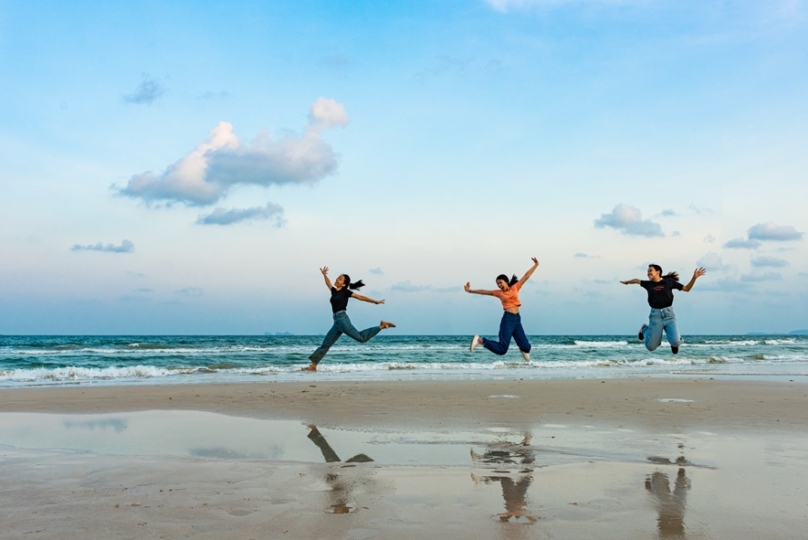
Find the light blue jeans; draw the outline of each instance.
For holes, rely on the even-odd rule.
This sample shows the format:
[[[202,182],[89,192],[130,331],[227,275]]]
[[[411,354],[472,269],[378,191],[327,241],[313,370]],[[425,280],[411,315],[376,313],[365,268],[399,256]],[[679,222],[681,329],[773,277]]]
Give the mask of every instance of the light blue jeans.
[[[659,309],[652,308],[649,315],[649,321],[647,326],[643,328],[644,343],[648,350],[652,351],[659,347],[662,341],[663,329],[668,341],[671,346],[679,346],[683,341],[679,333],[675,313],[671,307]]]
[[[309,358],[313,364],[317,364],[325,355],[328,351],[336,342],[343,333],[357,341],[363,343],[369,340],[381,331],[381,326],[377,326],[366,329],[360,332],[353,326],[345,310],[334,313],[333,317],[334,322],[331,328],[325,336],[322,344]]]

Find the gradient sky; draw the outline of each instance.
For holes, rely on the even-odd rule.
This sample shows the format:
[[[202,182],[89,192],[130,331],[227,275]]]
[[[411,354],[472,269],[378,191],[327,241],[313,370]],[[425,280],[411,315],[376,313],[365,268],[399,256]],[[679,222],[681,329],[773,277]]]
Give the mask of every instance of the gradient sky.
[[[617,281],[643,276],[649,262],[680,273],[685,281],[700,264],[709,273],[675,303],[683,334],[777,332],[808,328],[808,294],[799,287],[808,277],[806,202],[808,198],[808,7],[802,0],[523,0],[190,2],[0,1],[0,333],[249,334],[268,332],[324,333],[330,325],[328,294],[318,270],[323,265],[366,281],[365,295],[386,299],[386,306],[351,303],[351,318],[360,329],[383,318],[397,322],[399,334],[496,332],[501,312],[497,299],[466,295],[460,287],[493,288],[496,274],[526,272],[534,255],[542,264],[522,293],[524,327],[533,334],[633,334],[648,314],[644,290]]]

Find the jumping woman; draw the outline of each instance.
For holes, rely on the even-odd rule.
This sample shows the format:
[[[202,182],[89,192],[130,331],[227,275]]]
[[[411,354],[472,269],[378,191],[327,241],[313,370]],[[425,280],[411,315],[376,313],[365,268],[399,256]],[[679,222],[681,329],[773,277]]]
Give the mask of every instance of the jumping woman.
[[[496,278],[497,290],[472,290],[469,283],[465,284],[464,288],[467,293],[495,296],[501,300],[504,312],[501,320],[499,334],[499,341],[495,341],[481,337],[475,334],[470,345],[470,351],[474,350],[476,346],[481,345],[498,355],[503,355],[507,352],[512,336],[526,362],[531,360],[529,354],[531,347],[522,326],[519,311],[520,303],[518,293],[522,286],[531,276],[539,265],[539,261],[533,256],[533,265],[520,280],[514,274],[510,279],[503,273]]]
[[[679,333],[675,314],[672,308],[674,289],[689,292],[698,278],[706,274],[706,270],[700,267],[694,271],[692,279],[685,285],[679,284],[679,277],[677,272],[671,272],[662,277],[662,268],[658,265],[651,263],[648,267],[647,274],[648,280],[633,279],[620,282],[625,285],[638,284],[647,290],[648,302],[651,308],[648,324],[643,324],[638,334],[638,340],[643,341],[649,352],[654,350],[662,343],[662,334],[664,330],[673,354],[677,354],[680,346],[683,341]]]
[[[383,329],[395,327],[393,322],[381,321],[379,325],[359,331],[351,323],[346,311],[349,298],[354,298],[358,300],[375,304],[384,304],[385,300],[375,300],[352,291],[365,286],[362,281],[351,283],[350,278],[347,274],[343,274],[338,277],[333,285],[328,275],[328,266],[320,269],[324,279],[325,283],[331,292],[330,302],[332,307],[334,323],[326,335],[321,346],[309,357],[311,364],[303,371],[316,371],[317,366],[320,361],[343,333],[361,343],[367,342]]]

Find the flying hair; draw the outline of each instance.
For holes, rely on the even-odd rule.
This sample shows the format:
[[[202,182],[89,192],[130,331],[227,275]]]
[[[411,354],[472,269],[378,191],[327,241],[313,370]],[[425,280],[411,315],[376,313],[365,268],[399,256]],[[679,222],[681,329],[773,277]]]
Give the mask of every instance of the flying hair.
[[[354,290],[359,289],[365,285],[361,279],[354,283],[350,281],[350,276],[346,274],[342,274],[346,283],[346,285],[349,289]]]
[[[504,274],[499,274],[501,275],[497,276],[496,281],[502,280],[508,283],[509,287],[511,287],[516,284],[519,280],[516,275],[514,273],[510,279]]]
[[[679,280],[679,276],[677,272],[669,272],[669,273],[662,276],[660,276],[664,279],[666,278],[671,279],[678,282]],[[657,270],[660,274],[661,275],[662,274],[662,270],[661,266],[654,264],[649,264],[649,267],[651,267]]]

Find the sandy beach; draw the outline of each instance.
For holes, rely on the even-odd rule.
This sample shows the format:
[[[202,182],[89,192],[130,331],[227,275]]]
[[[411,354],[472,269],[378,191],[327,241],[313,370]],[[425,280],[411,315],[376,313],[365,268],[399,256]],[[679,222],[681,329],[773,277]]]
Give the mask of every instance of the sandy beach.
[[[808,384],[698,379],[611,379],[582,381],[346,382],[33,388],[0,391],[0,454],[4,463],[0,499],[5,515],[0,538],[429,538],[462,537],[471,538],[803,538],[808,509]]]

